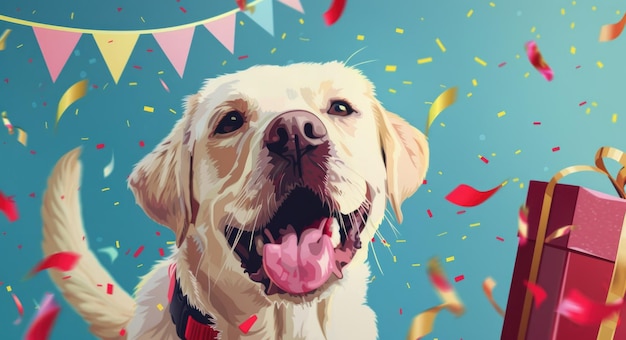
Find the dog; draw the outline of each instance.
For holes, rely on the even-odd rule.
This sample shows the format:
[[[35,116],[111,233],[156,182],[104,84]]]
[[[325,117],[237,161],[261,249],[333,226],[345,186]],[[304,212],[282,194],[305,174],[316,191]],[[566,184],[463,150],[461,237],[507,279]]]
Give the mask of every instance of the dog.
[[[388,200],[399,224],[402,220],[401,203],[417,191],[425,177],[429,160],[429,148],[426,136],[397,115],[384,109],[376,98],[374,85],[357,69],[340,62],[290,64],[286,66],[261,65],[206,81],[198,93],[185,98],[185,113],[161,143],[135,166],[127,182],[138,204],[153,221],[171,229],[177,238],[170,257],[156,264],[135,289],[134,297],[119,288],[109,295],[96,285],[116,282],[102,266],[86,243],[78,190],[81,179],[80,147],[67,153],[57,162],[48,180],[42,208],[44,255],[71,250],[82,255],[70,278],[64,279],[64,273],[49,271],[52,279],[75,310],[90,326],[91,333],[102,339],[174,340],[179,339],[325,339],[334,340],[378,338],[375,312],[365,304],[370,271],[367,259],[369,243],[384,218]]]

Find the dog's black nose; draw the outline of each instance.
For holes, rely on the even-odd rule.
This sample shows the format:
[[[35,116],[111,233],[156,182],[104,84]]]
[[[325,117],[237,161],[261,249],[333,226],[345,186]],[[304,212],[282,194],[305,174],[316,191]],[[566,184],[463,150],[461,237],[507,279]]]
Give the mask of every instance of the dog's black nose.
[[[327,132],[325,127],[321,120],[314,114],[306,111],[292,111],[281,114],[277,117],[269,124],[264,137],[264,141],[269,151],[291,161],[295,164],[299,163],[302,156],[306,153],[316,148],[327,140]]]

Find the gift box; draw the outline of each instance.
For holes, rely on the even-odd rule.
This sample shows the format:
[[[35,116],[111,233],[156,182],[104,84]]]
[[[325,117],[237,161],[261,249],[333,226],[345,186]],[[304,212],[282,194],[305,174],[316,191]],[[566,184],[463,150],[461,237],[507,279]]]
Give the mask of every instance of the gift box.
[[[625,224],[626,208],[624,189],[626,170],[615,179],[607,172],[602,158],[613,158],[626,167],[626,156],[618,149],[603,147],[596,153],[596,166],[573,166],[560,171],[548,182],[530,181],[526,203],[528,210],[528,228],[527,243],[519,245],[512,279],[501,339],[506,340],[559,340],[626,339],[626,322],[618,323],[619,315],[626,315],[626,304],[622,311],[593,325],[579,325],[556,311],[559,304],[570,291],[577,290],[591,300],[600,303],[611,303],[623,297],[626,286],[626,279],[624,255],[626,251],[626,228]],[[607,177],[618,191],[618,195],[610,195],[579,186],[556,184],[563,176],[579,171],[595,171]],[[544,289],[547,295],[543,303],[537,308],[527,287],[527,281]],[[552,239],[548,237],[565,226],[576,226],[564,236]]]

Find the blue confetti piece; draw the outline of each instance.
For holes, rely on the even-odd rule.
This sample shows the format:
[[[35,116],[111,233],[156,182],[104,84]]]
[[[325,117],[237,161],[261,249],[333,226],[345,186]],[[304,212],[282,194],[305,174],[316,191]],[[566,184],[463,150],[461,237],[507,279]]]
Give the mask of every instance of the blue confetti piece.
[[[75,56],[80,56],[80,50],[75,50],[74,53]]]
[[[97,60],[95,59],[97,58],[92,58],[90,59],[89,60],[89,64],[95,64]]]

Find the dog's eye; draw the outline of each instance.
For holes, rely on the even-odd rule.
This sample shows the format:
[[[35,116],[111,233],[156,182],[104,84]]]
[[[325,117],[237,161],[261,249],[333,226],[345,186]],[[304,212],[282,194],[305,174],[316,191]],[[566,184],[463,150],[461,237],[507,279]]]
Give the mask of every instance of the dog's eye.
[[[355,112],[353,108],[347,103],[344,101],[333,101],[327,113],[333,115],[342,116],[346,116],[351,114]]]
[[[241,113],[237,111],[231,111],[222,118],[218,124],[217,128],[215,130],[215,134],[227,134],[235,131],[242,127],[244,123],[244,119]]]

